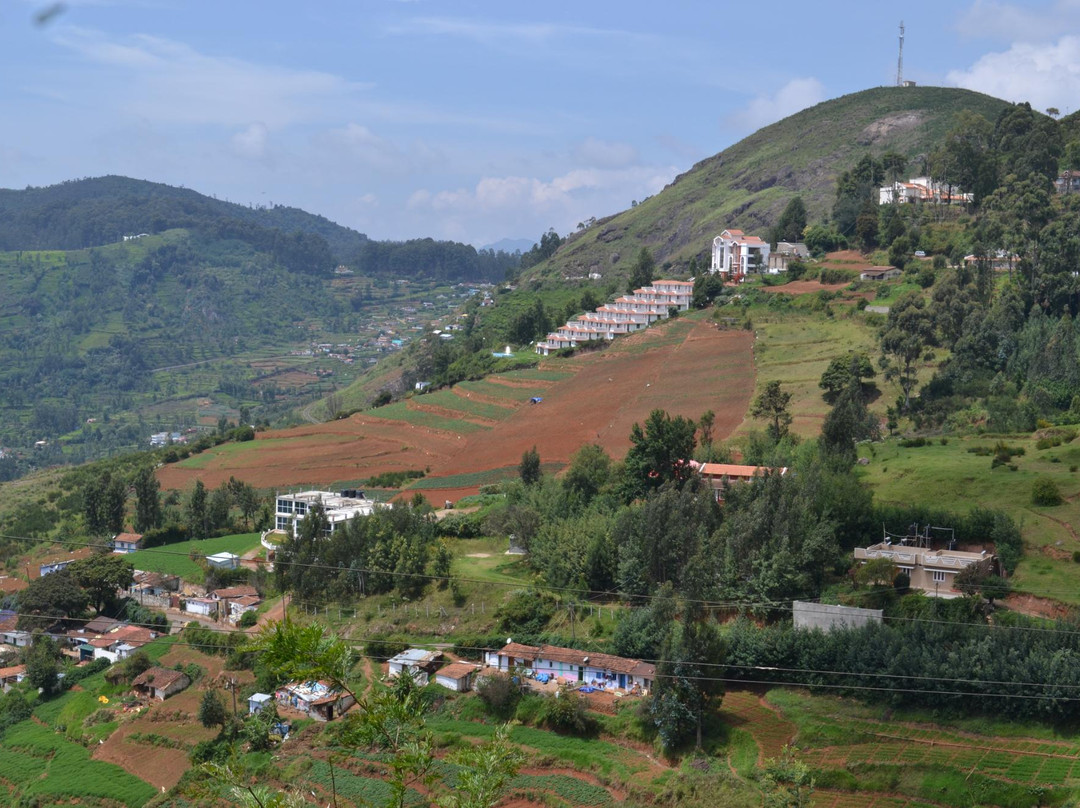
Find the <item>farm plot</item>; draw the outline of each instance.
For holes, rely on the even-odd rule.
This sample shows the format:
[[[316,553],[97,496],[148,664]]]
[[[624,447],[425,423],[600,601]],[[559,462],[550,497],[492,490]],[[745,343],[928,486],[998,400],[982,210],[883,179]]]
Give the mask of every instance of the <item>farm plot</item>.
[[[41,798],[43,804],[56,804],[77,800],[84,804],[120,804],[134,808],[141,806],[154,796],[157,790],[151,785],[113,764],[92,759],[86,748],[70,741],[48,727],[28,720],[14,726],[4,734],[0,760],[0,776],[8,786],[9,793]]]
[[[377,417],[384,420],[401,421],[415,426],[433,430],[439,430],[455,434],[470,433],[488,428],[463,418],[453,418],[427,411],[410,402],[398,402],[381,407],[377,411]]]
[[[498,382],[499,377],[491,377],[483,380],[459,382],[453,389],[458,395],[471,393],[480,395],[490,400],[501,400],[507,402],[505,406],[512,406],[512,402],[523,403],[536,396],[542,396],[551,384],[545,383],[533,383],[521,385],[514,385]]]
[[[411,399],[408,404],[415,409],[442,411],[456,418],[478,419],[490,422],[497,422],[509,416],[513,411],[513,405],[502,406],[484,401],[479,398],[473,399],[470,394],[459,395],[451,390],[441,390]]]

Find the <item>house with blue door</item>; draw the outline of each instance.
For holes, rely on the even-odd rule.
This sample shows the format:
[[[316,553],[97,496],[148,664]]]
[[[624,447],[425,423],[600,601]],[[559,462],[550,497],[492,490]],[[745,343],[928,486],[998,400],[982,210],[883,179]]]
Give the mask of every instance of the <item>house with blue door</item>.
[[[520,668],[537,678],[548,677],[565,682],[587,684],[598,687],[647,693],[652,687],[655,676],[655,666],[638,660],[619,657],[614,655],[573,649],[549,645],[529,646],[509,641],[503,649],[487,653],[488,665],[502,671],[510,671]]]

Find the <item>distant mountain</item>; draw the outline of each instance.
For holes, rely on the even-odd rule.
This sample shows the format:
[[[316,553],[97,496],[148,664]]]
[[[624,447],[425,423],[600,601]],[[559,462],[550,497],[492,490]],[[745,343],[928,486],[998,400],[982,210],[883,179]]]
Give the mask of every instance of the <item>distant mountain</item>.
[[[486,250],[501,251],[508,253],[513,253],[519,251],[523,253],[527,251],[536,243],[536,239],[521,238],[517,239],[503,238],[496,242],[482,246],[480,249]]]
[[[633,207],[569,236],[554,256],[529,273],[555,278],[594,272],[606,277],[625,277],[640,247],[649,247],[660,267],[667,263],[685,268],[691,257],[708,258],[712,238],[732,226],[764,236],[793,196],[802,195],[812,222],[821,219],[832,208],[837,174],[852,167],[862,154],[895,151],[907,156],[914,175],[922,171],[921,160],[935,148],[961,110],[972,110],[993,122],[1008,102],[968,90],[930,87],[879,87],[823,102],[764,128],[714,156],[700,162],[654,196]]]
[[[125,235],[154,234],[182,228],[208,240],[231,239],[249,243],[257,249],[271,253],[284,268],[327,276],[339,263],[365,274],[407,278],[420,277],[450,281],[503,280],[508,269],[516,265],[517,259],[510,253],[480,254],[470,245],[422,238],[403,242],[381,242],[322,217],[290,206],[252,207],[218,200],[189,189],[118,176],[106,176],[20,190],[0,189],[0,251],[56,249],[77,250],[119,243]]]

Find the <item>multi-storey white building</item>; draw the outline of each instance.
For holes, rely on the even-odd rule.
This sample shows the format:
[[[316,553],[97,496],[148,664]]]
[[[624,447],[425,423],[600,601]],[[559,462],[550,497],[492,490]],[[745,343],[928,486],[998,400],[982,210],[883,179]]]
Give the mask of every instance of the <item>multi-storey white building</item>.
[[[730,229],[724,231],[713,240],[712,257],[710,272],[719,273],[726,280],[740,280],[756,268],[766,272],[769,266],[770,245],[756,236],[747,236],[740,230]]]
[[[642,329],[659,320],[667,318],[671,309],[682,311],[689,310],[692,298],[693,284],[687,281],[667,280],[657,280],[647,287],[636,289],[633,294],[617,298],[614,302],[603,305],[593,312],[583,314],[571,320],[536,345],[536,352],[545,356],[562,348],[572,348],[582,343],[595,340],[610,340],[621,334],[625,334]]]
[[[289,494],[277,494],[276,501],[275,529],[297,535],[297,525],[317,502],[321,504],[329,523],[328,536],[340,525],[357,516],[367,516],[374,512],[375,508],[387,506],[364,497],[363,491],[353,490],[346,490],[339,493],[312,490]]]

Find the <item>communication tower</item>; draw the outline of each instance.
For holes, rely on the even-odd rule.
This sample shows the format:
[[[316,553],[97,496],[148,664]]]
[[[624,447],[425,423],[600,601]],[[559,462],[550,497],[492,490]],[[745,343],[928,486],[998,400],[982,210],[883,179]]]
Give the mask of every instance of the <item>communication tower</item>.
[[[905,28],[902,20],[899,27],[899,47],[897,73],[896,86],[903,86],[903,50],[905,34]]]

